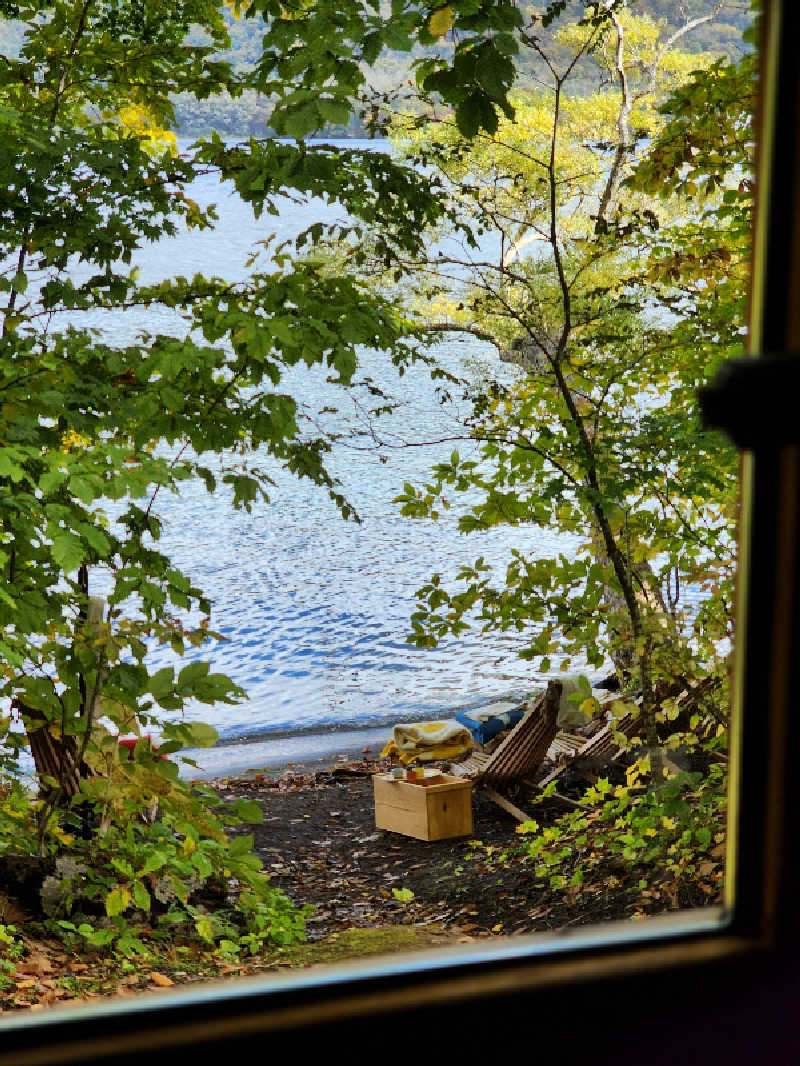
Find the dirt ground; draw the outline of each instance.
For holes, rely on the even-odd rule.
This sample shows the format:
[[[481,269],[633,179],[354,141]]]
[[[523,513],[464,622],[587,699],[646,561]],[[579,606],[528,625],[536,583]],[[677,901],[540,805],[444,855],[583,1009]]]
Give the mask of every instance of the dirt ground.
[[[142,963],[108,952],[70,947],[48,935],[16,897],[0,894],[0,918],[10,924],[15,952],[0,973],[0,1013],[166,990],[171,986],[420,950],[492,937],[558,930],[615,919],[639,918],[671,908],[701,906],[718,901],[718,881],[712,875],[690,879],[677,893],[637,891],[655,871],[625,863],[613,855],[600,856],[582,888],[551,887],[519,853],[525,839],[516,834],[517,822],[480,791],[473,794],[473,835],[430,843],[375,828],[372,773],[388,768],[388,761],[359,758],[326,769],[303,767],[268,776],[267,772],[216,780],[213,785],[224,800],[255,799],[263,809],[263,822],[238,826],[233,832],[254,835],[254,847],[272,881],[299,906],[310,904],[305,943],[236,959],[200,952],[197,945],[168,944]],[[549,800],[534,806],[523,792],[509,797],[543,827],[555,821],[564,810]],[[578,797],[583,784],[566,773],[560,783],[562,793]]]
[[[257,775],[216,782],[221,796],[257,799],[264,809],[264,822],[237,830],[254,834],[256,848],[273,883],[298,904],[311,903],[315,909],[307,924],[307,937],[313,941],[350,927],[377,927],[401,923],[439,925],[456,932],[479,936],[522,934],[632,916],[630,906],[611,890],[593,894],[589,906],[584,895],[578,908],[565,890],[552,892],[534,883],[532,867],[511,856],[500,866],[487,860],[486,850],[475,842],[494,848],[496,855],[518,848],[522,840],[516,832],[517,822],[480,792],[473,794],[473,836],[430,842],[375,828],[372,773],[389,765],[365,759],[342,767],[308,773],[289,771],[277,777]],[[564,812],[543,803],[535,808],[540,824]],[[630,869],[616,872],[630,878]],[[525,809],[524,795],[517,802]]]

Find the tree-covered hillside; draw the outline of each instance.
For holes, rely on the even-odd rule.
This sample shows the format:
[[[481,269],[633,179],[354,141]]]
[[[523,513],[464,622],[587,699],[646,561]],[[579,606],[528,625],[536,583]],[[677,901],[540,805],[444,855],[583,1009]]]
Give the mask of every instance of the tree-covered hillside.
[[[186,136],[201,135],[213,128],[228,137],[262,135],[266,132],[269,102],[253,89],[245,89],[237,97],[222,93],[202,100],[186,92],[173,96],[178,134]],[[705,51],[734,58],[741,53],[741,33],[750,20],[747,0],[724,0],[719,13],[713,20],[698,27],[684,46],[695,53]],[[230,39],[229,47],[218,53],[218,58],[230,63],[237,74],[245,76],[260,59],[264,23],[260,16],[238,18],[225,6],[223,13]],[[662,21],[671,29],[677,26],[687,13],[692,17],[703,17],[721,6],[717,0],[639,0],[635,5],[636,12]],[[413,54],[388,50],[381,58],[379,66],[370,72],[370,85],[379,92],[391,92],[409,79],[413,58],[423,51],[418,47]],[[1,20],[0,25],[0,55],[16,56],[23,44],[22,24],[13,20]],[[363,135],[363,126],[354,116],[345,126],[331,126],[329,131],[343,137]],[[584,70],[576,73],[575,84],[588,93],[595,88],[594,70],[588,62]],[[519,65],[524,79],[536,79],[540,74],[531,58]],[[194,45],[206,43],[202,31],[195,29],[187,42]],[[570,0],[568,7],[580,7],[583,0]],[[545,5],[527,4],[532,13]]]
[[[742,52],[741,33],[750,20],[747,0],[726,0],[720,5],[717,0],[639,0],[634,6],[637,14],[648,15],[665,23],[672,30],[688,16],[698,18],[722,7],[714,19],[698,27],[684,42],[684,47],[693,52],[709,52],[735,58]],[[225,92],[202,100],[186,92],[174,95],[177,133],[188,136],[204,134],[213,128],[225,136],[263,135],[267,129],[268,101],[251,88],[234,97]],[[260,16],[238,18],[225,6],[223,13],[230,39],[230,46],[217,54],[219,59],[229,62],[237,73],[244,77],[260,59],[264,24]],[[423,53],[419,47],[412,53],[386,50],[378,66],[370,72],[370,85],[379,92],[390,92],[409,79],[413,58]],[[23,42],[21,23],[4,19],[0,24],[0,54],[16,57]],[[574,84],[588,94],[596,88],[596,69],[588,62],[576,74]],[[331,127],[331,132],[346,136],[360,135],[364,129],[355,116],[345,126]],[[520,65],[522,77],[530,82],[541,74],[529,53]],[[205,44],[203,32],[196,28],[189,36],[189,44]],[[548,30],[538,31],[544,43],[549,47]],[[567,7],[582,7],[582,0],[570,0]],[[528,4],[531,14],[545,5]]]

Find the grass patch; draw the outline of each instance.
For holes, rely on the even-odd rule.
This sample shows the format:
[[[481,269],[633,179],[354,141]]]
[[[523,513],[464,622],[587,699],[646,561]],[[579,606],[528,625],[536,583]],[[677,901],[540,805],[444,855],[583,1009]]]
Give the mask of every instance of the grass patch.
[[[332,934],[324,940],[308,943],[302,943],[280,951],[274,958],[279,966],[302,967],[333,963],[376,956],[419,951],[442,945],[447,935],[443,928],[435,926],[398,925],[375,928],[352,927]]]

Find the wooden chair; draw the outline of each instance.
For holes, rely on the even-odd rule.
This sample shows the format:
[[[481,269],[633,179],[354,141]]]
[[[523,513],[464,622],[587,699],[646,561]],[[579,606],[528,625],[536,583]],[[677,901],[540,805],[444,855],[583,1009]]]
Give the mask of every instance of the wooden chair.
[[[560,681],[550,681],[545,691],[495,750],[490,754],[477,751],[461,763],[451,766],[450,773],[472,780],[474,788],[482,788],[490,799],[521,822],[530,820],[530,816],[517,807],[497,790],[518,782],[536,771],[544,759],[556,735],[560,696],[562,687]]]
[[[561,756],[560,763],[543,778],[535,782],[535,788],[542,790],[569,769],[579,773],[593,784],[598,780],[594,770],[608,764],[620,755],[623,750],[615,738],[615,734],[620,733],[627,737],[633,736],[641,726],[640,719],[629,713],[617,719],[611,719],[593,736],[564,756],[562,752],[556,753],[556,757]],[[574,802],[556,794],[552,797],[571,806],[578,806]]]

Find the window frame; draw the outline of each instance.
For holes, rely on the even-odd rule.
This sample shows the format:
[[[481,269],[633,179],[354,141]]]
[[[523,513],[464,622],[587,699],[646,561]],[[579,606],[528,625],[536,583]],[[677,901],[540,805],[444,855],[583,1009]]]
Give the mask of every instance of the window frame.
[[[796,859],[790,845],[800,827],[800,805],[794,788],[792,753],[800,750],[800,726],[793,689],[800,675],[800,577],[800,446],[784,433],[784,444],[775,439],[772,410],[754,409],[759,443],[743,455],[734,722],[732,730],[728,873],[725,906],[637,923],[615,923],[565,936],[526,937],[462,951],[457,949],[265,979],[251,979],[76,1009],[0,1019],[0,1066],[93,1062],[168,1062],[184,1048],[297,1058],[321,1053],[350,1064],[438,1059],[491,1062],[517,1052],[558,1062],[591,1060],[593,1066],[687,1062],[750,1061],[757,1056],[771,1066],[800,1062],[800,1037],[794,1034],[795,955],[800,943],[800,914],[793,900]],[[765,0],[762,21],[758,172],[750,337],[752,352],[800,353],[800,4],[787,0]],[[786,355],[789,379],[800,358]]]

